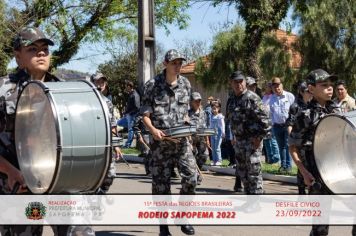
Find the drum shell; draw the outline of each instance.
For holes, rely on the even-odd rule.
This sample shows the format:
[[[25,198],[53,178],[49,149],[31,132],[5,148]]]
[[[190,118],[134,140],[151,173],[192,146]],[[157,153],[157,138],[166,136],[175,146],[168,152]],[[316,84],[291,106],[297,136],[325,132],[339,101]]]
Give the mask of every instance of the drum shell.
[[[217,134],[215,129],[211,128],[198,128],[196,134],[196,136],[213,136]]]
[[[324,117],[319,123],[316,129],[313,145],[314,159],[319,175],[317,177],[332,193],[339,194],[356,194],[356,161],[355,157],[356,149],[356,110],[342,115],[338,114],[332,114]]]
[[[16,115],[15,140],[21,169],[24,174],[25,180],[27,185],[33,193],[90,193],[95,191],[100,185],[103,180],[108,168],[111,155],[109,114],[108,109],[100,94],[90,83],[83,81],[77,81],[75,82],[50,82],[45,84],[37,82],[31,82],[24,88],[22,93],[18,102],[18,108],[22,96],[28,86],[32,86],[34,90],[41,88],[46,96],[51,107],[56,133],[56,141],[50,144],[49,150],[56,150],[55,167],[51,172],[43,177],[36,178],[37,173],[30,173],[37,169],[27,168],[30,162],[36,162],[33,160],[26,160],[26,158],[22,153],[23,141],[23,130],[35,128],[37,127],[22,127],[21,116]],[[39,187],[36,182],[41,181],[46,178],[49,184]],[[44,150],[38,150],[39,153],[47,150],[43,146]],[[38,144],[34,148],[41,149]],[[55,163],[50,163],[51,167]],[[37,172],[41,172],[38,168]]]
[[[168,137],[176,138],[187,137],[196,134],[197,128],[196,130],[196,126],[181,126],[177,127],[173,127],[169,129],[165,129],[164,132]]]

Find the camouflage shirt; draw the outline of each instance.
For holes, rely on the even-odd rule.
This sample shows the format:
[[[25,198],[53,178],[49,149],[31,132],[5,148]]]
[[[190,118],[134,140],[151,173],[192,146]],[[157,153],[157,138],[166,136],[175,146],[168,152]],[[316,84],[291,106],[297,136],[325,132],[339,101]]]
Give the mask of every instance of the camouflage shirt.
[[[20,93],[27,83],[31,80],[30,76],[23,70],[17,70],[16,72],[0,78],[0,116],[1,126],[0,133],[5,131],[13,133],[14,129],[15,114],[17,102]],[[60,81],[58,78],[48,73],[47,73],[45,77],[45,82],[53,82]]]
[[[106,95],[101,94],[102,98],[107,105],[109,112],[109,120],[111,128],[115,128],[117,126],[116,119],[114,115],[114,107],[112,102],[109,97],[105,96]]]
[[[290,145],[295,145],[299,147],[311,147],[316,128],[320,120],[327,114],[336,113],[340,113],[340,108],[332,101],[328,101],[323,108],[317,101],[313,99],[307,104],[306,108],[300,111],[295,118],[295,121],[288,141]]]
[[[150,113],[150,118],[152,122],[153,126],[159,129],[164,129],[183,125],[187,122],[188,118],[188,114],[189,104],[191,93],[191,86],[189,81],[185,77],[179,76],[176,85],[171,86],[166,83],[165,70],[163,73],[158,75],[153,79],[150,80],[145,84],[144,95],[142,99],[142,105],[140,111],[141,114]]]
[[[302,98],[297,98],[296,102],[295,102],[290,106],[289,111],[289,115],[286,121],[286,125],[289,126],[293,126],[299,113],[300,112],[305,109],[306,109],[307,105],[303,100]]]
[[[246,89],[240,96],[230,95],[229,101],[227,105],[227,112],[226,116],[232,131],[234,135],[238,140],[251,138],[254,137],[258,137],[262,139],[270,133],[271,127],[271,122],[268,111],[265,109],[259,96],[253,92]]]
[[[190,119],[190,123],[197,126],[197,128],[206,128],[207,119],[207,115],[205,111],[201,108],[200,107],[198,112],[197,112],[192,109],[189,110],[188,113]]]

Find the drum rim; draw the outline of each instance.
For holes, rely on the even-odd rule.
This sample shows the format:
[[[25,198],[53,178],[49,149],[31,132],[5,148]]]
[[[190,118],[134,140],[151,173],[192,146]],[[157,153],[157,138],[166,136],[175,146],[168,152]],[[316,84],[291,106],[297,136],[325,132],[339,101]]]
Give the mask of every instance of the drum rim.
[[[18,96],[15,113],[17,115],[18,105],[22,94],[26,88],[28,86],[33,83],[37,85],[42,88],[51,106],[53,117],[55,121],[55,125],[57,142],[57,150],[56,167],[60,166],[62,161],[63,156],[61,138],[60,132],[61,130],[58,114],[55,108],[55,105],[50,88],[48,88],[44,82],[40,81],[29,81],[22,90]],[[106,141],[108,148],[106,148],[106,162],[104,168],[104,173],[98,181],[93,188],[87,191],[82,191],[85,192],[91,191],[93,192],[97,190],[101,185],[106,176],[106,174],[110,166],[111,158],[111,153],[112,151],[110,146],[111,144],[111,132],[107,132]],[[104,114],[105,118],[106,129],[107,131],[111,130],[109,119],[109,111],[107,106],[98,90],[93,84],[88,81],[84,80],[76,80],[73,82],[82,82],[88,84],[93,90],[98,99]],[[55,187],[58,182],[60,175],[59,168],[56,168],[51,181],[47,190],[40,194],[45,194],[52,193],[53,190],[55,190]],[[16,124],[16,115],[15,116],[15,126]]]
[[[171,130],[184,129],[188,129],[186,130],[191,131],[189,135],[186,136],[186,137],[196,134],[197,130],[197,126],[195,125],[184,125],[186,126],[182,125],[184,126],[179,126],[167,128],[162,131],[168,136],[166,137],[174,137],[174,134],[173,136]],[[168,133],[165,132],[169,131],[168,132]]]
[[[315,138],[319,128],[320,128],[320,125],[324,119],[326,119],[330,117],[335,117],[340,119],[346,121],[346,123],[350,125],[354,130],[356,130],[356,126],[346,117],[349,117],[345,114],[351,113],[355,113],[355,115],[352,114],[351,118],[352,117],[356,116],[356,111],[350,111],[352,112],[345,113],[339,114],[341,113],[334,113],[325,115],[323,118],[321,118],[316,127],[313,139],[313,144],[312,148],[314,157],[313,160],[312,160],[317,168],[316,172],[318,176],[319,180],[330,193],[339,194],[332,191],[332,190],[327,184],[327,183],[324,179],[320,173],[316,159],[315,150],[316,149],[315,144]]]
[[[54,109],[54,102],[52,98],[52,96],[49,96],[49,92],[50,92],[49,88],[41,81],[29,81],[21,91],[19,95],[18,94],[19,99],[17,99],[15,114],[17,114],[19,102],[20,102],[22,93],[26,90],[26,88],[32,84],[36,84],[38,86],[43,90],[44,94],[47,98],[50,105],[53,116],[55,122],[56,136],[57,141],[56,160],[56,166],[59,166],[61,162],[62,158],[61,151],[61,138],[59,134],[60,132],[60,127],[58,119],[58,115],[56,109]],[[58,168],[56,168],[53,174],[52,178],[48,187],[47,190],[42,193],[42,194],[49,193],[53,190],[53,187],[58,180],[58,172],[59,172]],[[15,126],[14,130],[16,131],[16,120],[17,115],[15,115]],[[33,193],[33,191],[32,186],[28,186]],[[15,133],[15,145],[16,143],[16,132]],[[16,153],[17,158],[18,158],[18,154]],[[16,147],[17,149],[17,144]],[[20,166],[20,161],[19,164]]]

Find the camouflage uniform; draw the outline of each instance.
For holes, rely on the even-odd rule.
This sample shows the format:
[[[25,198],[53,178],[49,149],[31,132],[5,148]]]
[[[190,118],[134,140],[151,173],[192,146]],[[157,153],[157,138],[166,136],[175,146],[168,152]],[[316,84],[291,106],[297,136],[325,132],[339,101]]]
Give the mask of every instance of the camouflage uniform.
[[[227,110],[227,118],[231,126],[232,131],[237,141],[234,147],[235,151],[235,155],[237,162],[237,173],[240,177],[243,183],[245,192],[248,194],[263,194],[263,185],[261,167],[262,144],[255,150],[252,144],[253,138],[260,138],[261,141],[270,131],[271,127],[271,123],[268,112],[265,109],[259,96],[253,92],[246,89],[240,96],[232,95],[230,96]]]
[[[293,103],[290,107],[289,111],[289,115],[286,121],[286,126],[289,127],[287,126],[293,127],[293,126],[295,123],[297,118],[300,113],[301,112],[306,109],[307,105],[303,100],[303,98],[302,97],[298,97],[295,103]],[[297,180],[298,190],[299,194],[303,194],[307,193],[305,191],[306,186],[302,175],[298,168],[297,176]]]
[[[289,144],[297,146],[299,151],[300,149],[299,156],[304,166],[312,175],[316,177],[319,175],[317,169],[314,159],[314,154],[312,146],[312,143],[317,125],[321,119],[323,117],[327,114],[340,112],[339,107],[333,102],[329,100],[323,108],[317,101],[313,99],[306,107],[304,110],[300,110],[297,114],[295,118],[294,124],[289,139]],[[313,225],[311,235],[328,235],[329,225]],[[330,192],[325,185],[322,184],[321,189],[313,189],[313,187],[309,187],[309,194],[315,194],[319,195],[324,194],[330,194]]]
[[[179,76],[176,85],[170,86],[166,83],[165,70],[160,74],[146,83],[140,113],[142,114],[149,113],[152,124],[157,129],[163,130],[177,126],[181,126],[185,124],[188,115],[188,111],[191,92],[191,87],[190,83],[185,77]],[[154,140],[151,145],[152,157],[152,194],[167,194],[171,193],[170,184],[171,169],[174,164],[178,165],[179,172],[182,178],[182,185],[181,194],[194,194],[196,185],[197,177],[196,163],[192,152],[192,148],[188,138],[179,138],[179,143],[174,143],[166,140],[160,141]]]
[[[4,77],[0,78],[0,104],[1,112],[0,110],[1,127],[0,134],[1,138],[0,147],[1,151],[0,155],[1,155],[16,167],[19,168],[15,150],[14,135],[15,113],[18,97],[21,91],[31,78],[24,70],[18,70],[14,73]],[[23,226],[0,226],[0,235],[17,235],[21,236],[30,235],[42,235],[43,227],[34,225],[32,226]],[[0,175],[0,190],[1,194],[11,194],[10,188],[7,184],[7,175]],[[59,81],[59,79],[47,72],[45,79],[46,82],[50,82]]]
[[[202,136],[198,136],[194,135],[192,138],[193,149],[193,153],[196,159],[198,167],[201,169],[207,160],[209,156],[209,154],[207,146],[206,137]],[[197,112],[191,109],[189,111],[190,123],[197,126],[197,129],[202,128],[206,128],[206,112],[200,108],[199,107],[199,111]]]
[[[116,177],[115,160],[114,155],[111,155],[112,158],[110,160],[110,165],[102,184],[98,190],[97,189],[97,194],[102,194],[108,192],[109,189],[113,182],[115,177]],[[116,127],[116,120],[114,114],[114,107],[110,99],[105,96],[102,94],[101,93],[102,98],[107,105],[109,112],[109,119],[111,127],[112,128]]]
[[[151,150],[149,147],[150,142],[151,138],[149,133],[146,129],[142,121],[142,115],[138,115],[135,117],[133,129],[136,136],[137,137],[138,137],[142,136],[143,140],[147,146],[141,143],[140,145],[141,155],[142,153],[144,159],[144,163],[146,175],[147,175],[151,173],[152,159],[152,155]]]

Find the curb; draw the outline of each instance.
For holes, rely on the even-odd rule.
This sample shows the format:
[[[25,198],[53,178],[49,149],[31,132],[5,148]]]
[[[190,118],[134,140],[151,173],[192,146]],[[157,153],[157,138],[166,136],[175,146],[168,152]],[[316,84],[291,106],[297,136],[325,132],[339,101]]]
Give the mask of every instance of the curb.
[[[263,179],[281,182],[284,182],[292,184],[297,184],[297,178],[294,176],[279,175],[275,175],[267,173],[263,173]],[[207,170],[222,174],[231,175],[231,176],[235,176],[235,169],[226,167],[226,168],[219,167],[213,166],[203,165],[203,170]],[[124,160],[139,163],[143,163],[143,158],[136,156],[138,155],[130,154],[124,154]]]

